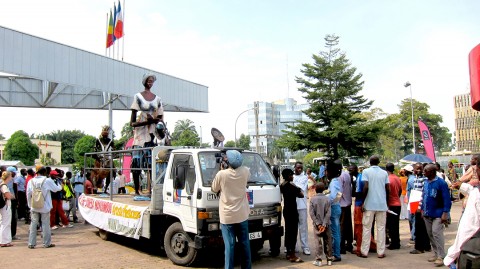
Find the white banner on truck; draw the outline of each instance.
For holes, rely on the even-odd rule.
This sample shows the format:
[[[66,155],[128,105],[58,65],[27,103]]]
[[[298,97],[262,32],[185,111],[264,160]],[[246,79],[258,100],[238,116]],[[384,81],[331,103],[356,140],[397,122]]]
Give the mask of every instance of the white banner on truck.
[[[99,228],[112,233],[121,235],[132,238],[139,239],[141,232],[142,221],[144,213],[147,209],[147,207],[142,207],[118,203],[111,201],[88,196],[83,194],[79,197],[79,201],[78,203],[80,212],[85,220],[89,223]]]

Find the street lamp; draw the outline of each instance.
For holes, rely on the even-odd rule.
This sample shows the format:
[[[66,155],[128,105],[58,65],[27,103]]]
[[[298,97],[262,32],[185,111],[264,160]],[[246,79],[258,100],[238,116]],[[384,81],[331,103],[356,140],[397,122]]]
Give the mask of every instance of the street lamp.
[[[236,134],[237,126],[237,122],[240,116],[244,113],[248,111],[253,110],[256,108],[254,107],[249,109],[248,109],[241,112],[237,117],[235,123],[235,147],[237,147],[237,138]]]
[[[414,116],[413,103],[413,99],[412,92],[411,83],[407,81],[404,85],[404,87],[409,87],[410,89],[410,97],[411,107],[411,120],[412,128],[413,146],[413,152],[415,155],[416,151],[415,140],[414,121]]]

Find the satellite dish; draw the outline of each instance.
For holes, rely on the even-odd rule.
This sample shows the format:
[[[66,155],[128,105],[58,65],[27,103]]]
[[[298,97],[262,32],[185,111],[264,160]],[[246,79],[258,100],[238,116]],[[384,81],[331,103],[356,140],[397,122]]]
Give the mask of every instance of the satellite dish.
[[[224,135],[216,128],[212,128],[211,131],[211,133],[214,139],[213,145],[215,146],[213,147],[223,147],[223,142],[225,139]]]

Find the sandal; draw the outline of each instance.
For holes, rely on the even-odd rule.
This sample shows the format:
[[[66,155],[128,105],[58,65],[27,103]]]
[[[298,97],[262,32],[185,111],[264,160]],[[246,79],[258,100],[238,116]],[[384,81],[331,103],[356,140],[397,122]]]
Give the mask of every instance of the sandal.
[[[0,247],[11,247],[14,245],[10,243],[6,243],[8,244],[1,244]]]

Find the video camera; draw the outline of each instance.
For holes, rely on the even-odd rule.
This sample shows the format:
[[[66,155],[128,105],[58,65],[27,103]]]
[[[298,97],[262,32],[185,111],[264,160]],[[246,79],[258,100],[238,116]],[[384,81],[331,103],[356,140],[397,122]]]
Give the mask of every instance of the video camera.
[[[221,153],[215,153],[216,161],[216,162],[220,164],[220,169],[222,170],[226,169],[230,167],[230,165],[227,158],[226,154],[223,152],[219,152]]]

